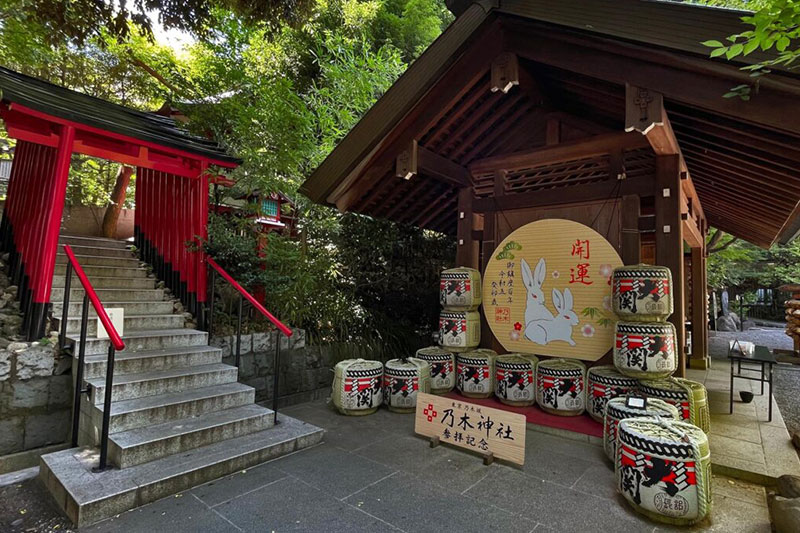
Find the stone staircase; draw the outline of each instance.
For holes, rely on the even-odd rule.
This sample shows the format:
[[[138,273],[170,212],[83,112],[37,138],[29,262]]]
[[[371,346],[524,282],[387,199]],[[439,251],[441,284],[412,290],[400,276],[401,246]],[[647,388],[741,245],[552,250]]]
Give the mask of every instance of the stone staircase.
[[[237,382],[238,369],[222,363],[222,350],[209,346],[207,332],[184,327],[186,316],[172,310],[177,307],[124,241],[61,236],[61,243],[70,245],[105,307],[124,307],[124,341],[127,349],[116,354],[110,420],[109,459],[114,469],[96,473],[104,406],[106,360],[109,340],[97,337],[96,312],[90,308],[83,383],[91,390],[82,396],[79,447],[42,456],[40,475],[68,517],[80,527],[318,442],[323,430],[282,415],[274,428],[274,411],[254,404],[255,389]],[[67,323],[68,338],[77,346],[80,329],[83,288],[73,274]],[[66,256],[59,252],[52,293],[53,317],[61,318],[66,278]]]

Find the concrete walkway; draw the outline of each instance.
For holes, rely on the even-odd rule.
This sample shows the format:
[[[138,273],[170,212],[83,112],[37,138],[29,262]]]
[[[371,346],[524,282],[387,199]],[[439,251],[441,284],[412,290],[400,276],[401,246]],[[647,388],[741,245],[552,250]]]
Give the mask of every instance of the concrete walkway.
[[[651,532],[672,530],[638,516],[615,491],[612,469],[599,446],[528,430],[525,467],[517,468],[497,463],[486,468],[480,458],[444,445],[434,449],[413,434],[413,416],[394,414],[384,410],[367,417],[341,417],[322,401],[288,408],[285,413],[328,430],[323,444],[134,510],[81,531],[102,532],[166,531],[170,533],[232,531],[414,531],[484,532],[489,531]],[[711,519],[689,530],[736,532],[769,532],[769,521],[764,488],[716,475],[713,484],[715,502]]]

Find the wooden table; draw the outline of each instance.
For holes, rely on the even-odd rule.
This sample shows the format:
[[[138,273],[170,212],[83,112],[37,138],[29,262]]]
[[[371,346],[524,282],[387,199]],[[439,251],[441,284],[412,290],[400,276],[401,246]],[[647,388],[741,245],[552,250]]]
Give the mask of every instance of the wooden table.
[[[769,387],[769,394],[768,421],[772,420],[773,367],[777,362],[774,355],[766,346],[756,345],[753,354],[744,354],[739,351],[734,351],[733,346],[729,347],[728,357],[730,360],[730,413],[733,414],[734,377],[735,378],[757,381],[761,382],[761,395],[764,395],[764,383],[768,383]],[[760,376],[756,377],[742,374],[743,371],[748,372],[756,372],[760,371]],[[742,368],[743,361],[746,364],[759,365],[759,368]]]

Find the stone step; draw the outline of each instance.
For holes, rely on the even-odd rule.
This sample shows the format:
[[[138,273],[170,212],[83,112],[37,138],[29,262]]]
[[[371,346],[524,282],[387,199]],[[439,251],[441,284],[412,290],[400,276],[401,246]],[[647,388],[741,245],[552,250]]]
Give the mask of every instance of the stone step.
[[[168,300],[166,301],[147,301],[115,302],[111,303],[106,301],[108,307],[123,308],[126,316],[159,315],[164,315],[173,313],[174,303]],[[82,293],[79,299],[71,299],[68,312],[69,317],[80,317],[82,312]],[[53,302],[53,316],[60,318],[63,310],[63,303],[59,302]],[[97,314],[90,302],[89,307],[89,318],[96,318]],[[100,297],[102,302],[102,294]]]
[[[254,403],[255,390],[251,387],[235,382],[213,386],[127,400],[111,403],[110,434],[174,420],[181,419]],[[102,427],[103,403],[92,408],[92,422],[96,428]]]
[[[107,302],[160,301],[164,300],[164,289],[96,289],[97,296],[105,306]],[[64,296],[64,287],[60,288],[53,288],[51,292],[51,302],[60,307],[62,305]],[[70,291],[70,305],[74,302],[81,303],[84,295],[83,287],[76,288],[73,286]]]
[[[113,469],[98,473],[91,470],[98,465],[98,451],[90,448],[73,448],[41,456],[40,478],[54,497],[56,502],[77,527],[84,527],[128,510],[189,489],[193,487],[319,443],[325,431],[317,427],[279,414],[279,425],[266,430],[212,444],[125,469]]]
[[[61,235],[59,238],[59,245],[67,244],[74,246],[98,246],[108,248],[129,248],[132,246],[132,242],[128,241],[97,237],[76,236],[68,235]]]
[[[144,278],[148,277],[149,272],[147,268],[141,267],[125,267],[82,265],[82,267],[87,276],[92,280],[96,277],[102,277],[106,278],[110,277],[131,278]],[[66,264],[58,265],[55,271],[55,275],[60,276],[65,276],[66,270]],[[73,273],[73,285],[75,282],[75,276]]]
[[[114,371],[115,379],[124,375],[165,370],[173,368],[214,364],[222,362],[222,351],[218,348],[207,346],[189,346],[166,349],[131,352],[124,351],[115,354],[115,364]],[[87,381],[93,378],[105,376],[107,354],[89,356],[85,358],[84,377]]]
[[[129,258],[133,257],[133,252],[129,249],[125,247],[110,247],[95,245],[74,245],[70,244],[73,252],[76,256],[98,256],[120,258]],[[63,252],[63,246],[58,250]]]
[[[109,437],[109,460],[120,468],[127,468],[159,459],[169,455],[181,453],[225,440],[236,438],[273,427],[273,411],[255,404],[251,404],[194,417],[144,427],[114,434]]]
[[[87,274],[92,287],[96,289],[104,288],[127,289],[156,289],[156,279],[144,277],[132,277],[128,278],[122,277],[102,277],[92,276]],[[64,288],[66,281],[66,275],[54,275],[52,288]],[[73,276],[72,281],[72,286],[82,286],[77,277]]]
[[[185,328],[183,329],[155,330],[137,331],[126,331],[123,337],[127,352],[146,350],[154,350],[177,347],[190,346],[208,346],[208,336],[206,332]],[[99,339],[95,337],[88,337],[86,343],[86,355],[106,354],[110,345],[108,339]],[[78,335],[71,335],[67,338],[77,346]]]
[[[112,402],[128,400],[209,387],[229,383],[236,382],[238,377],[238,371],[236,367],[220,363],[207,365],[183,367],[140,373],[119,375],[115,372],[112,390]],[[86,380],[91,386],[90,401],[97,405],[103,403],[105,392],[105,376]]]
[[[110,266],[132,268],[136,268],[140,267],[140,263],[139,259],[129,254],[129,257],[114,257],[91,255],[75,255],[80,265],[83,267],[90,265],[99,266]],[[62,253],[58,253],[56,259],[56,265],[66,265],[67,261],[66,255]]]
[[[185,319],[182,314],[164,314],[162,315],[125,315],[124,320],[124,331],[139,331],[156,330],[179,329],[184,327],[185,323]],[[79,335],[81,324],[81,317],[69,317],[67,321],[67,331],[68,335]],[[87,336],[97,336],[98,326],[98,322],[96,318],[88,320]],[[54,321],[58,328],[60,328],[60,318]],[[110,308],[116,307],[112,304],[108,304],[103,307]]]

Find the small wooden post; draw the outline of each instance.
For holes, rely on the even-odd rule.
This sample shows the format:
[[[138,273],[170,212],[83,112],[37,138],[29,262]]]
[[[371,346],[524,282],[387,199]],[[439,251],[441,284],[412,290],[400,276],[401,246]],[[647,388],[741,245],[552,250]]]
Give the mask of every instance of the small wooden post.
[[[656,231],[656,264],[670,268],[673,280],[672,287],[674,311],[669,320],[676,328],[676,347],[678,351],[678,368],[676,376],[685,377],[686,358],[685,347],[684,271],[683,236],[680,202],[680,191],[681,193],[679,154],[656,156],[655,203]]]
[[[640,199],[638,195],[627,195],[622,197],[621,214],[621,254],[624,265],[634,265],[641,262],[641,239],[639,229],[639,219],[641,212]]]
[[[431,436],[429,440],[429,444],[430,448],[434,448],[439,446],[440,444],[440,438],[437,436]]]
[[[692,342],[693,348],[691,356],[690,366],[703,369],[707,368],[708,351],[706,342],[707,314],[705,276],[705,256],[703,248],[696,247],[691,250],[692,255],[691,259],[692,273],[691,279],[692,315]]]
[[[473,191],[471,187],[465,187],[459,190],[458,203],[457,248],[456,257],[456,265],[474,268],[480,270],[479,259],[479,246],[477,241],[473,238],[474,222],[474,217],[472,205],[473,197]]]
[[[483,464],[487,466],[492,464],[494,461],[494,454],[491,452],[488,453],[483,455]]]

